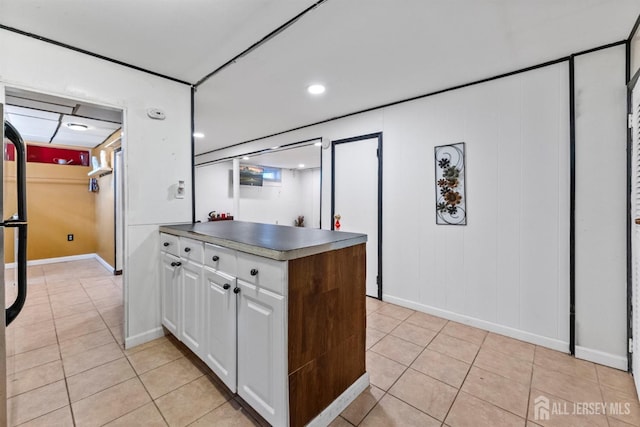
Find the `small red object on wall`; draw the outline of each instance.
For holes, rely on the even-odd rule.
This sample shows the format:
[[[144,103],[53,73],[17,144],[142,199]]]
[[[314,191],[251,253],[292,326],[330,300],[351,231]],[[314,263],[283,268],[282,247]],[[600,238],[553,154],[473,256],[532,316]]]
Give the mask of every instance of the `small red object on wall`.
[[[341,225],[340,222],[341,217],[340,215],[336,215],[334,216],[335,220],[334,229],[336,230],[340,230]]]

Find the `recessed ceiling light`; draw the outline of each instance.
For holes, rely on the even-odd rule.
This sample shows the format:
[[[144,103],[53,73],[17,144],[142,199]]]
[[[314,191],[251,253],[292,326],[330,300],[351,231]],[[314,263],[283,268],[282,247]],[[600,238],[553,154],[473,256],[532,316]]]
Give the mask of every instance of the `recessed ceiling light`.
[[[203,133],[199,132],[194,132],[193,135],[193,137],[198,138],[203,138],[205,135]]]
[[[316,147],[322,146],[322,142],[317,142],[313,144],[315,145],[313,146],[318,146]]]
[[[270,147],[272,148],[270,149],[274,150],[280,148],[279,146]]]
[[[88,126],[83,124],[77,123],[66,123],[66,126],[70,129],[76,131],[86,131],[88,128]]]
[[[299,164],[298,167],[300,168],[304,168],[305,166],[305,164]]]
[[[313,84],[309,86],[308,85],[307,90],[310,94],[317,95],[324,93],[326,89],[324,85],[318,84]]]
[[[249,160],[250,158],[247,156],[245,156],[241,159],[245,160]]]

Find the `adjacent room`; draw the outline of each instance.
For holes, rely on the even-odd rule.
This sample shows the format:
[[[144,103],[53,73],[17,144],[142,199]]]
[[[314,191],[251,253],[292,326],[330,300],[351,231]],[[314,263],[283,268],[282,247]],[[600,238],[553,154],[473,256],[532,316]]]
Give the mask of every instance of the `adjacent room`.
[[[0,334],[0,425],[208,426],[219,425],[328,426],[640,426],[640,233],[640,0],[430,0],[346,2],[327,0],[171,3],[0,1],[0,106],[4,119],[3,177],[4,295],[7,321]]]

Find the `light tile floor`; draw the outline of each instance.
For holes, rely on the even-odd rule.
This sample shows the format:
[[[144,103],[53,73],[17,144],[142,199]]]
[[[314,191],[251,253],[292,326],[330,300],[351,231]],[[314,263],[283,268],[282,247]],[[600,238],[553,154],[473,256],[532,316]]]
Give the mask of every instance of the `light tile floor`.
[[[242,408],[206,367],[176,340],[165,337],[125,351],[122,342],[122,281],[93,260],[34,266],[29,269],[29,295],[23,313],[7,330],[8,400],[9,425],[38,426],[257,426],[265,422]],[[332,423],[332,427],[367,426],[607,426],[611,427],[640,426],[640,408],[631,376],[627,373],[576,359],[561,353],[397,306],[367,298],[367,368],[372,385]],[[551,413],[548,420],[535,420],[534,402],[547,399]],[[602,408],[617,410],[617,413],[602,414]]]

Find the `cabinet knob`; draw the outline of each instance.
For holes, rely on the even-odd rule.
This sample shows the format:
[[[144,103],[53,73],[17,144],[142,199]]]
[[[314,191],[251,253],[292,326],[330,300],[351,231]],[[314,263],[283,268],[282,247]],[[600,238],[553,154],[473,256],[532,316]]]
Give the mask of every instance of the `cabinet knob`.
[[[226,290],[228,290],[230,288],[230,284],[227,283],[223,285],[223,289]]]
[[[163,245],[165,247],[167,247],[171,244],[168,242],[164,242]]]
[[[191,248],[187,247],[185,247],[184,250],[186,252],[190,252],[191,250]]]
[[[170,266],[171,265],[173,267],[175,267],[177,265],[176,262],[171,262]]]
[[[214,260],[216,263],[219,259],[219,256],[215,255],[212,257],[213,262]]]
[[[181,266],[181,262],[177,261],[179,262],[175,262],[175,266],[179,266],[177,267]]]
[[[250,273],[252,276],[256,276],[258,274],[258,270],[254,268],[255,269],[251,269]]]
[[[236,295],[237,294],[240,292],[240,288],[236,287],[236,289],[235,287],[233,291]]]

